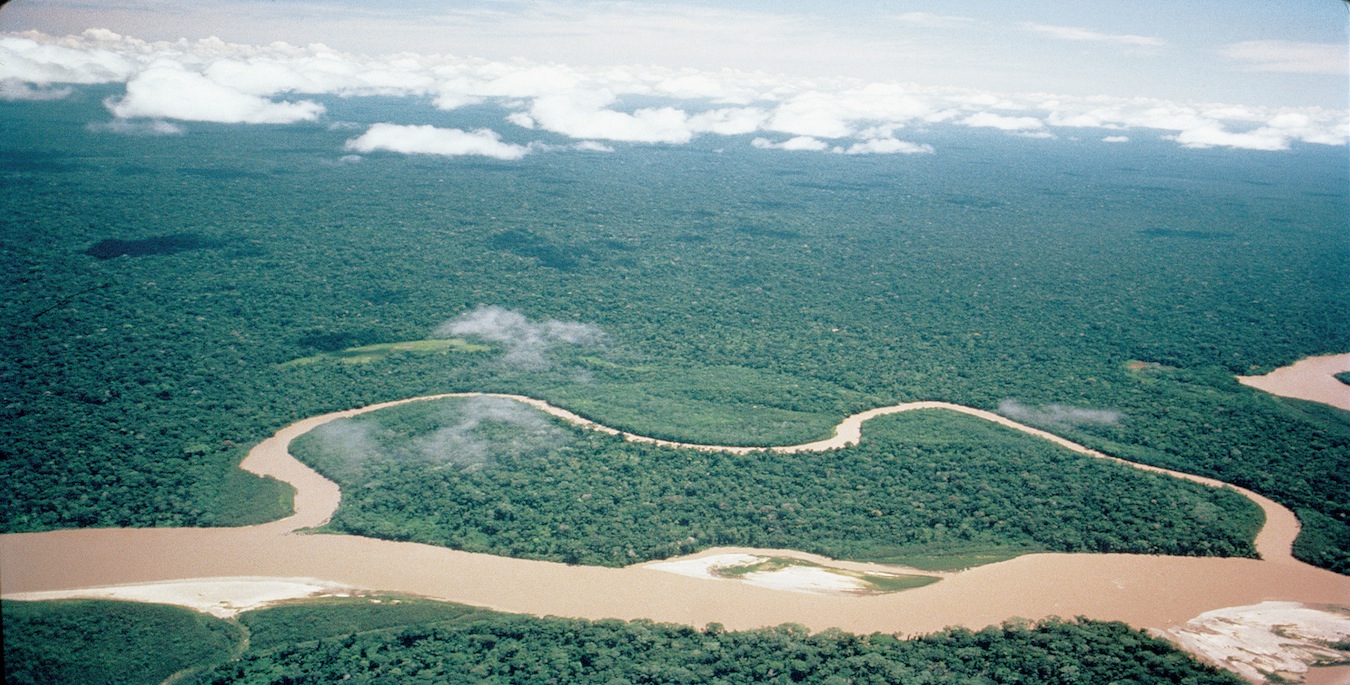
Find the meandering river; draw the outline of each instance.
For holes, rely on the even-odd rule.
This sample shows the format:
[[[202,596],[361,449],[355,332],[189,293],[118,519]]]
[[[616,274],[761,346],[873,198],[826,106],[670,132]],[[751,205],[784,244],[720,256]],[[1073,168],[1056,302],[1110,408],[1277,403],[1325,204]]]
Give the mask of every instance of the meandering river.
[[[83,529],[0,536],[0,584],[5,595],[173,580],[238,576],[319,579],[370,590],[409,593],[513,612],[588,618],[645,618],[696,625],[718,622],[735,629],[794,622],[816,630],[832,627],[861,632],[921,633],[956,625],[978,628],[1015,617],[1078,616],[1126,622],[1137,627],[1165,629],[1210,610],[1278,599],[1324,605],[1350,603],[1350,579],[1297,561],[1288,552],[1299,527],[1292,513],[1266,498],[1238,489],[1263,507],[1268,521],[1255,542],[1262,560],[1107,554],[1032,554],[947,575],[939,583],[895,594],[836,597],[776,591],[734,582],[685,577],[638,566],[616,569],[523,560],[344,535],[306,534],[296,531],[326,522],[341,498],[337,487],[288,455],[289,440],[325,422],[402,403],[449,396],[436,395],[333,413],[297,422],[256,446],[241,466],[292,484],[297,489],[293,517],[253,527],[206,529]],[[1101,458],[1109,456],[989,412],[945,403],[920,402],[876,409],[847,418],[828,441],[771,449],[782,452],[827,449],[858,441],[864,421],[884,414],[916,410],[958,411],[1032,434],[1078,452]],[[623,434],[533,398],[509,396],[572,422],[611,433]],[[1213,485],[1218,481],[1151,467],[1135,466]],[[629,439],[671,444],[644,437],[624,434]],[[700,449],[725,449],[707,446],[679,445]]]

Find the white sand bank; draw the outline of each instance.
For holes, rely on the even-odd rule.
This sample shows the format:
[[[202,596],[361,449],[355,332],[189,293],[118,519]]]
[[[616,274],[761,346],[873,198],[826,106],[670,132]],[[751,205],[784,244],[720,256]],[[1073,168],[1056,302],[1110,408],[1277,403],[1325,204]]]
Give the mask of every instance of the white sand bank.
[[[777,570],[746,573],[742,578],[743,582],[759,587],[780,590],[818,594],[830,594],[853,593],[866,591],[870,586],[863,580],[838,573],[826,568],[807,566],[789,566]]]
[[[722,580],[716,573],[718,569],[745,566],[766,561],[766,557],[737,553],[718,554],[696,558],[690,558],[644,564],[643,567],[689,577]]]
[[[1331,644],[1350,640],[1350,610],[1342,607],[1318,609],[1295,602],[1266,601],[1256,605],[1232,607],[1205,612],[1185,624],[1168,630],[1166,634],[1186,650],[1212,661],[1253,682],[1265,684],[1274,673],[1291,682],[1302,682],[1312,664],[1350,660],[1350,652],[1334,649]]]
[[[294,599],[323,596],[348,596],[354,589],[338,584],[307,578],[226,577],[197,579],[55,591],[7,594],[3,597],[8,600],[35,601],[66,599],[104,599],[178,605],[225,618],[247,611]]]
[[[722,570],[750,567],[770,560],[774,557],[740,553],[723,553],[645,564],[645,568],[698,578],[739,581],[753,586],[775,590],[830,595],[861,593],[873,589],[868,582],[843,570],[809,562],[738,574],[722,574]]]

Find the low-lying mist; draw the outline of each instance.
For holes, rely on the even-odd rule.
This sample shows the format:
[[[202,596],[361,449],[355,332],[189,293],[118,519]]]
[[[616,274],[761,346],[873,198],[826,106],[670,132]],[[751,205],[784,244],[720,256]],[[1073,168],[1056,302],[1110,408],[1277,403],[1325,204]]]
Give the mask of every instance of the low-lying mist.
[[[536,410],[506,398],[479,396],[456,401],[417,420],[382,423],[374,417],[335,420],[311,431],[324,470],[339,478],[366,476],[372,465],[422,464],[432,468],[480,469],[491,466],[496,460],[529,458],[570,440],[571,434],[551,422]]]
[[[1012,399],[1000,400],[997,412],[1005,417],[1027,424],[1056,426],[1089,424],[1116,425],[1126,417],[1122,412],[1108,409],[1096,409],[1057,404],[1030,406]]]
[[[502,344],[505,350],[499,362],[517,369],[528,370],[541,370],[552,366],[546,352],[558,344],[593,346],[600,344],[605,338],[604,332],[594,325],[578,322],[568,322],[552,319],[531,322],[524,314],[497,306],[481,306],[443,323],[432,334],[437,337],[471,336]]]

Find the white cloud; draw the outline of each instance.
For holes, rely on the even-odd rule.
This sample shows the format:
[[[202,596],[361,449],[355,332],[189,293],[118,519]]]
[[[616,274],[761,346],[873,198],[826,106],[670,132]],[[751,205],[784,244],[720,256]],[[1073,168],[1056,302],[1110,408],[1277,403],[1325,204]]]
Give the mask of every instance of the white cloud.
[[[1127,136],[1107,136],[1102,138],[1102,142],[1111,143],[1126,143],[1130,141],[1130,138]]]
[[[183,127],[165,121],[135,121],[115,120],[110,122],[89,124],[86,128],[96,132],[108,132],[126,135],[149,136],[180,135],[184,133]]]
[[[433,99],[433,104],[439,109],[448,111],[467,106],[477,105],[484,102],[484,98],[456,92],[442,92]]]
[[[1019,25],[1026,30],[1063,40],[1101,42],[1133,47],[1150,48],[1162,47],[1165,43],[1160,38],[1126,34],[1105,34],[1085,28],[1025,22]]]
[[[847,148],[836,148],[835,150],[844,154],[854,155],[863,154],[930,154],[934,152],[934,148],[930,145],[924,144],[918,144],[893,138],[878,138],[853,144]]]
[[[1000,401],[997,412],[1011,419],[1027,423],[1045,425],[1101,424],[1112,425],[1118,424],[1126,416],[1118,410],[1086,408],[1069,405],[1054,404],[1038,406],[1029,406],[1011,398]]]
[[[1350,57],[1344,44],[1296,42],[1279,40],[1257,40],[1236,43],[1226,46],[1220,53],[1226,57],[1245,63],[1249,70],[1265,72],[1345,75],[1350,70]]]
[[[93,45],[95,33],[87,32],[82,38],[58,42],[45,35],[33,33],[0,37],[0,79],[14,79],[33,84],[45,85],[52,83],[90,84],[123,81],[135,71],[135,62],[127,56]]]
[[[846,79],[811,79],[723,69],[711,71],[644,66],[590,67],[412,54],[371,56],[338,52],[321,45],[238,45],[215,39],[150,42],[92,29],[76,36],[54,37],[36,33],[0,35],[0,93],[31,95],[62,93],[48,84],[127,82],[127,95],[107,104],[119,118],[281,123],[316,119],[324,107],[304,96],[379,94],[427,98],[444,111],[478,103],[500,106],[506,121],[526,129],[545,130],[578,140],[681,144],[703,135],[759,135],[767,145],[782,147],[772,140],[799,139],[793,146],[878,151],[887,146],[901,150],[895,131],[905,129],[912,140],[934,126],[954,123],[1043,136],[1060,127],[1095,127],[1122,133],[1137,128],[1155,129],[1184,146],[1216,145],[1282,150],[1297,142],[1343,146],[1350,138],[1350,120],[1344,110],[1312,107],[1273,108],[1219,103],[1191,104],[1153,99],[1005,93]],[[1055,26],[1057,34],[1087,41],[1081,30]],[[519,147],[490,148],[490,154],[523,154]],[[623,103],[634,97],[643,98],[641,109]]]
[[[687,143],[693,136],[686,113],[673,107],[645,108],[628,113],[605,108],[615,100],[609,92],[581,90],[536,97],[529,108],[529,119],[535,126],[574,138],[655,143]],[[512,121],[519,124],[522,120],[518,118]]]
[[[161,59],[140,72],[128,82],[125,96],[119,100],[109,100],[107,108],[118,118],[160,118],[223,123],[280,124],[314,120],[324,111],[323,106],[310,101],[290,102],[275,102],[221,85],[200,74],[189,71],[176,62]]]
[[[1001,115],[990,112],[979,112],[964,118],[959,122],[965,125],[975,127],[986,127],[1009,131],[1029,131],[1043,128],[1044,122],[1034,117],[1014,117]]]
[[[1289,149],[1289,137],[1277,130],[1266,127],[1247,132],[1230,132],[1218,125],[1189,128],[1169,137],[1185,147],[1194,148],[1227,147],[1256,150],[1275,151]]]
[[[764,110],[756,108],[726,108],[704,112],[691,116],[688,123],[691,130],[697,132],[707,132],[723,135],[740,135],[753,133],[763,128],[768,116]]]
[[[1192,106],[1158,100],[1098,98],[1056,101],[1046,121],[1052,126],[1078,126],[1124,130],[1144,128],[1170,132],[1165,138],[1191,148],[1224,147],[1271,151],[1288,149],[1293,142],[1344,146],[1350,139],[1350,121],[1345,112],[1312,107],[1304,108],[1266,108],[1226,105]]]
[[[653,93],[684,99],[706,99],[717,103],[740,104],[750,104],[761,96],[753,84],[743,82],[743,76],[734,72],[712,73],[699,72],[684,68],[677,73],[656,81],[653,85]]]
[[[850,155],[875,154],[916,154],[933,153],[934,149],[929,145],[910,142],[888,137],[864,140],[845,147],[841,145],[832,146],[821,140],[808,136],[797,136],[781,142],[775,142],[759,136],[751,141],[751,145],[758,149],[792,151],[827,152]]]
[[[373,124],[362,136],[347,141],[346,149],[367,153],[378,150],[383,150],[408,154],[430,154],[446,156],[459,156],[474,155],[506,160],[520,159],[530,151],[528,147],[513,144],[503,143],[495,132],[484,129],[468,132],[458,129],[448,129],[425,125],[398,125],[387,123]]]
[[[849,113],[844,104],[832,93],[817,91],[809,91],[795,95],[777,107],[772,113],[765,127],[771,131],[804,136],[832,138],[840,138],[850,136],[854,129],[848,124]]]
[[[68,87],[50,88],[34,88],[29,84],[14,78],[0,80],[0,101],[44,101],[64,99],[73,93],[73,89]]]
[[[808,136],[797,136],[779,143],[775,143],[765,138],[759,137],[752,140],[752,146],[759,149],[772,149],[788,151],[824,151],[829,149],[829,145],[821,140]]]
[[[473,88],[476,95],[492,97],[525,98],[576,91],[584,85],[580,73],[561,65],[516,65],[499,64],[472,75],[476,79],[463,82]]]
[[[505,349],[500,361],[513,367],[537,370],[550,366],[547,352],[560,344],[591,346],[600,345],[606,337],[602,329],[590,324],[549,319],[542,321],[531,321],[524,314],[497,306],[480,306],[440,325],[433,334],[437,337],[470,336],[501,343]]]
[[[573,145],[573,149],[580,151],[599,152],[607,153],[614,152],[614,148],[599,142],[586,140],[577,143]]]

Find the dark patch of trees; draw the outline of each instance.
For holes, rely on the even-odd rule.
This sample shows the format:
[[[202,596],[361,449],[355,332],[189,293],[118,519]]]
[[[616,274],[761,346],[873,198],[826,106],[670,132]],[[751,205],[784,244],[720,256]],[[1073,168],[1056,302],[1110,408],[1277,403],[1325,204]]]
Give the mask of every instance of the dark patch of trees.
[[[599,621],[474,614],[447,623],[334,637],[249,652],[238,662],[201,674],[189,682],[219,684],[354,682],[359,683],[701,683],[928,684],[1036,682],[1051,685],[1115,683],[1209,685],[1237,685],[1238,678],[1199,663],[1166,642],[1113,622],[1047,620],[1036,624],[1012,623],[976,631],[953,629],[909,640],[886,634],[856,635],[832,629],[814,634],[795,624],[748,631],[728,631],[713,623],[703,629],[644,621]]]
[[[48,602],[0,602],[4,625],[3,649],[5,682],[10,685],[50,685],[157,684],[184,669],[213,665],[236,656],[243,646],[244,631],[236,624],[177,606],[96,600],[73,600]]]
[[[82,252],[101,260],[106,260],[121,256],[136,257],[155,255],[167,255],[185,251],[218,248],[223,244],[193,233],[177,233],[137,239],[127,240],[113,238],[103,239]]]

